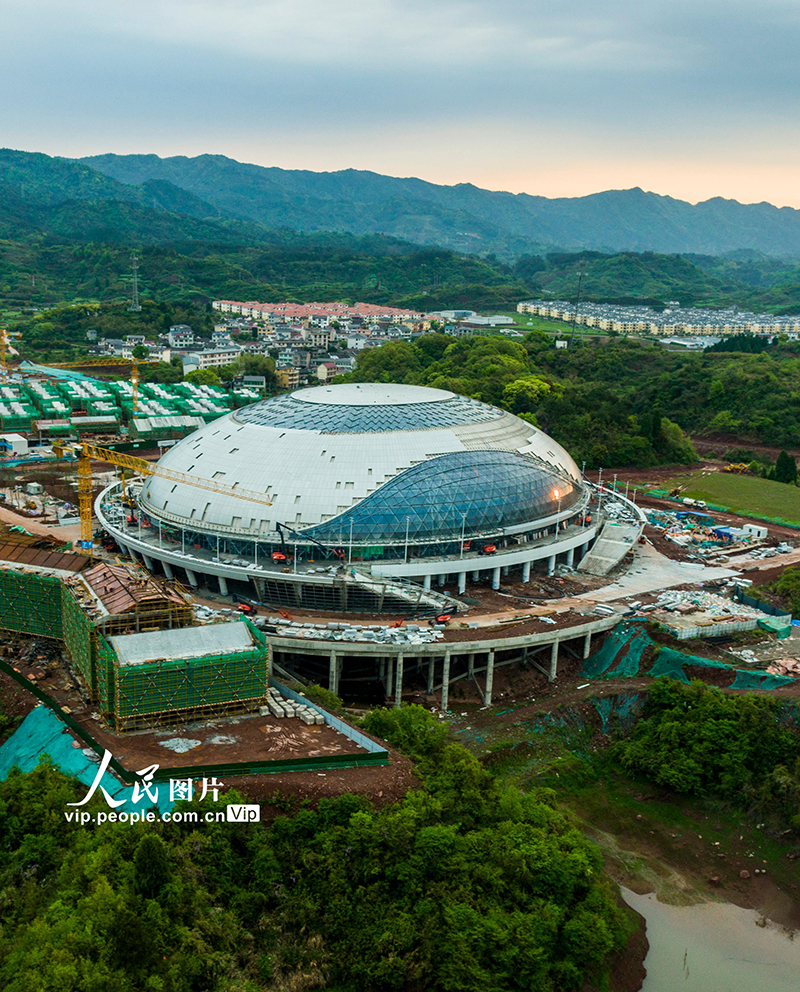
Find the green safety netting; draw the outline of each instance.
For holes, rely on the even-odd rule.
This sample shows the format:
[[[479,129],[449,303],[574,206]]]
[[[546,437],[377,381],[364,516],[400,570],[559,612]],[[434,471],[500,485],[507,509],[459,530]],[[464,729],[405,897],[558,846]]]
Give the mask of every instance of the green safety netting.
[[[792,683],[796,681],[793,677],[776,675],[758,671],[736,670],[736,677],[731,688],[745,690],[749,689],[770,690]]]
[[[792,619],[791,615],[782,616],[767,617],[758,621],[759,628],[763,629],[776,634],[779,640],[787,639],[791,635],[792,627]]]
[[[580,674],[582,678],[597,679],[634,677],[639,674],[643,654],[648,647],[655,645],[646,632],[642,621],[623,621],[610,632],[600,649],[585,661]],[[644,674],[653,677],[669,677],[689,685],[690,680],[685,671],[686,666],[702,668],[727,670],[736,674],[732,689],[772,690],[796,681],[793,677],[772,675],[759,670],[755,671],[741,670],[727,663],[683,653],[668,647],[661,647],[652,666]]]
[[[625,693],[614,696],[608,696],[591,700],[600,717],[603,733],[607,733],[612,722],[626,730],[630,730],[640,714],[645,702],[645,697],[640,693]]]
[[[793,683],[795,679],[790,676],[777,676],[758,670],[741,670],[722,662],[681,653],[669,648],[663,647],[649,673],[653,677],[666,676],[688,684],[690,680],[684,670],[684,665],[727,670],[735,673],[735,679],[730,688],[745,690],[751,689],[766,690],[773,690],[781,686]]]
[[[0,781],[4,780],[13,766],[24,772],[32,771],[38,764],[42,755],[47,754],[55,765],[66,775],[77,779],[88,788],[94,781],[99,766],[99,756],[88,748],[72,747],[75,739],[68,729],[48,707],[40,705],[29,713],[15,733],[0,748]],[[156,805],[161,813],[172,809],[174,803],[169,800],[169,783],[161,781],[151,788],[158,788],[158,803],[153,803],[144,793],[136,806],[132,801],[133,788],[122,784],[107,770],[101,784],[114,799],[125,799],[125,807],[119,807],[119,811],[142,812]]]
[[[684,666],[688,665],[696,667],[716,669],[731,669],[730,665],[719,661],[686,654],[667,647],[662,647],[648,674],[652,677],[666,676],[688,684],[690,680],[685,673]]]
[[[643,622],[623,621],[609,633],[600,649],[585,660],[580,677],[593,678],[632,677],[638,673],[643,653],[653,642],[645,631]]]

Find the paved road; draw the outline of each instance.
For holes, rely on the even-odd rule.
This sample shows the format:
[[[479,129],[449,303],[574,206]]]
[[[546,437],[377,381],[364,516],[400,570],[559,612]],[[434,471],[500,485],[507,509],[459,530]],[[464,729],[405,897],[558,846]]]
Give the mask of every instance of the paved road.
[[[603,588],[580,594],[573,598],[577,601],[609,602],[685,584],[731,577],[737,574],[733,569],[721,567],[710,567],[672,560],[663,555],[648,544],[636,545],[633,554],[633,560],[622,576]]]

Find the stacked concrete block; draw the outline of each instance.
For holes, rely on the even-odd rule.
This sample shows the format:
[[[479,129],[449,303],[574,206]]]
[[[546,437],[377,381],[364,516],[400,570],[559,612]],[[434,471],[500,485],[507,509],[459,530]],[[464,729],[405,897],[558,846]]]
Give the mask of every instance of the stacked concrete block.
[[[277,718],[299,718],[305,725],[323,725],[325,721],[323,715],[312,706],[302,703],[287,699],[281,695],[277,689],[270,688],[268,693],[267,704],[266,710]]]

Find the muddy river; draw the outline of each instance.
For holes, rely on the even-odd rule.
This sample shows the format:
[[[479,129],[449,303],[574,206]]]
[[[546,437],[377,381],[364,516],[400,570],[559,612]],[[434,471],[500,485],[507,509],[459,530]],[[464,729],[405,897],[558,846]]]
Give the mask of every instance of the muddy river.
[[[764,920],[760,913],[727,903],[707,903],[690,906],[674,906],[659,902],[654,894],[638,895],[623,887],[622,893],[627,903],[646,919],[650,947],[645,962],[647,973],[641,992],[737,992],[796,992],[800,986],[800,935]]]

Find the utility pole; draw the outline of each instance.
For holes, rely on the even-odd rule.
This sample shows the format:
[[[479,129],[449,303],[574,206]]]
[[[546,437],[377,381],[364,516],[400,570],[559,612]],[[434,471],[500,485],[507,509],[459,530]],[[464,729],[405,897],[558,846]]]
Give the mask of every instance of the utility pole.
[[[138,289],[138,258],[134,252],[131,256],[132,284],[131,302],[128,308],[129,312],[141,312],[142,307],[139,302]]]
[[[572,328],[570,340],[570,348],[573,346],[579,309],[581,300],[582,282],[584,277],[586,266],[585,260],[580,264],[578,283],[575,306],[572,323]]]

